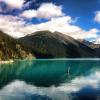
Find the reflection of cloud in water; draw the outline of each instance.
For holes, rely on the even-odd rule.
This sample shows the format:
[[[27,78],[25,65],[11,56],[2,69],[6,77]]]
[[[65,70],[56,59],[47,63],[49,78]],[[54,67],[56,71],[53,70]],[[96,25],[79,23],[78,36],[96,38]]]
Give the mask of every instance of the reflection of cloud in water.
[[[92,88],[96,90],[97,88],[98,90],[100,79],[100,72],[94,72],[96,73],[89,75],[91,76],[83,77],[78,77],[74,79],[69,83],[65,83],[60,85],[60,86],[57,87],[53,86],[46,88],[48,87],[38,87],[31,85],[29,85],[22,81],[15,81],[4,87],[0,92],[0,100],[33,100],[31,96],[36,94],[44,96],[45,95],[49,97],[48,99],[44,98],[46,99],[43,99],[44,100],[49,100],[49,98],[52,98],[52,100],[72,100],[72,96],[71,95],[72,93],[76,93],[82,89],[83,88],[88,87],[86,86],[91,86]],[[37,98],[36,100],[38,100]],[[41,100],[43,100],[41,99],[39,99]]]

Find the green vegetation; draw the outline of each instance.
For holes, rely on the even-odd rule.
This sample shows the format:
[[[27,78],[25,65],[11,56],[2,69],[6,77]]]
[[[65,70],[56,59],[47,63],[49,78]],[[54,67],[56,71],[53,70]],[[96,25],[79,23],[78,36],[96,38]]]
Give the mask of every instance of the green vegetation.
[[[32,55],[31,52],[27,50],[25,46],[24,46],[15,39],[14,39],[11,37],[7,35],[2,32],[0,32],[0,60],[4,60],[15,59],[21,59],[30,58],[34,57],[33,53]]]

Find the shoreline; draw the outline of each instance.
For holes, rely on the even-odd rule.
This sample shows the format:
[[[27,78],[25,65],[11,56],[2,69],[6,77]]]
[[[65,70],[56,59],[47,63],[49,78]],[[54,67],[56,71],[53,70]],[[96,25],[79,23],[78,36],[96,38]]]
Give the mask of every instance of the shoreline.
[[[5,61],[0,61],[0,64],[11,64],[15,61],[13,60],[9,60]]]
[[[39,61],[46,60],[59,60],[57,61],[62,60],[76,60],[74,61],[81,60],[96,60],[100,61],[100,58],[54,58],[52,59],[24,59],[22,60],[41,60]],[[11,64],[15,62],[13,61],[19,60],[23,61],[21,60],[23,59],[15,59],[16,60],[10,59],[12,60],[8,60],[2,61],[1,59],[0,64]]]

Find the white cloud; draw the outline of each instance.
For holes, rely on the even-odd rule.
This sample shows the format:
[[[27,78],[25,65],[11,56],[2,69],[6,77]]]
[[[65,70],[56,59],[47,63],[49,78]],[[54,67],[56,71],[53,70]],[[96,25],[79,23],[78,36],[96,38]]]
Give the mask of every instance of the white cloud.
[[[48,30],[52,32],[53,32],[57,31],[70,36],[76,39],[80,38],[78,39],[92,38],[96,38],[98,35],[96,33],[100,32],[100,30],[99,30],[95,28],[91,29],[88,31],[84,30],[77,26],[73,25],[72,24],[73,21],[71,17],[69,16],[64,16],[66,17],[53,18],[49,21],[44,23],[41,23],[36,25],[32,25],[28,26],[29,30],[33,29],[31,30],[33,31],[34,29],[34,33],[35,31]]]
[[[36,31],[41,30],[48,30],[52,32],[58,31],[59,32],[65,33],[65,35],[68,31],[68,33],[71,32],[71,33],[77,31],[81,30],[80,29],[79,27],[71,25],[72,19],[70,16],[63,16],[65,17],[53,18],[49,21],[48,22],[42,23],[36,25],[32,25],[32,26]]]
[[[62,11],[62,7],[61,6],[57,6],[51,3],[45,3],[41,5],[39,9],[38,7],[37,17],[38,16],[41,18],[49,18],[53,17],[62,16],[63,15]]]
[[[5,3],[11,8],[20,8],[18,9],[22,8],[25,1],[26,0],[0,0],[0,1]]]
[[[26,18],[30,18],[28,19],[35,17],[37,17],[37,11],[35,10],[27,10],[25,11],[20,15]]]
[[[4,32],[9,34],[14,37],[18,38],[34,32],[44,30],[48,30],[52,32],[53,32],[57,31],[67,35],[71,36],[76,39],[92,38],[96,38],[98,37],[97,33],[100,32],[100,30],[99,30],[95,28],[91,29],[87,31],[79,27],[80,26],[73,25],[73,21],[74,22],[77,20],[71,18],[71,16],[65,16],[62,10],[62,6],[58,6],[52,3],[44,3],[40,5],[40,6],[37,10],[31,9],[33,10],[26,10],[20,14],[20,16],[15,17],[17,16],[7,15],[0,15],[0,30],[4,31]],[[0,0],[1,3],[1,1],[7,4],[9,8],[17,8],[19,9],[23,7],[25,0]],[[30,25],[30,24],[25,22],[23,19],[23,17],[30,19],[35,17],[36,18],[42,18],[49,19],[49,21],[40,23],[41,24],[34,24]],[[94,20],[99,23],[100,23],[100,11],[97,11]],[[2,10],[0,7],[0,12],[2,12]],[[30,3],[29,1],[28,3]],[[27,5],[28,7],[28,4]]]
[[[100,30],[99,30],[95,28],[91,29],[89,31],[83,30],[82,29],[79,31],[73,33],[75,34],[71,33],[70,32],[70,36],[71,36],[76,39],[84,39],[88,38],[86,39],[93,38],[97,38],[98,37],[97,33],[100,32]]]
[[[60,6],[58,6],[52,3],[45,3],[41,4],[39,8],[36,10],[31,9],[33,10],[27,10],[22,13],[21,16],[28,18],[34,18],[35,17],[40,18],[44,18],[49,19],[53,17],[57,17],[62,16],[64,15],[62,11],[62,7]]]
[[[8,15],[0,15],[0,30],[1,30],[10,35],[17,38],[22,37],[28,34],[30,34],[37,31],[48,30],[52,32],[53,32],[57,31],[67,35],[71,36],[76,39],[94,38],[98,37],[98,35],[96,33],[100,32],[100,30],[93,28],[95,29],[91,29],[88,31],[84,30],[77,26],[73,25],[73,21],[74,22],[72,18],[70,16],[66,16],[62,17],[52,18],[48,21],[43,23],[37,24],[28,24],[30,23],[26,24],[26,23],[22,18],[14,16]]]
[[[24,32],[23,31],[23,30],[25,23],[22,19],[20,19],[17,17],[16,17],[9,15],[3,16],[5,15],[0,15],[0,30],[1,30],[6,33],[14,37],[21,37],[26,33]]]
[[[100,11],[98,11],[97,10],[96,15],[94,19],[96,22],[100,24]]]

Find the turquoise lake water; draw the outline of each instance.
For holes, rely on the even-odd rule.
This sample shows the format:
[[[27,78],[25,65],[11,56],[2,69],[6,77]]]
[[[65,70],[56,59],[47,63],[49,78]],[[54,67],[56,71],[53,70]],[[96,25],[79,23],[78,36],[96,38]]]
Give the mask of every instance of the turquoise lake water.
[[[0,100],[100,100],[100,60],[98,59],[39,59],[37,60],[17,60],[12,64],[1,64],[0,67]]]

